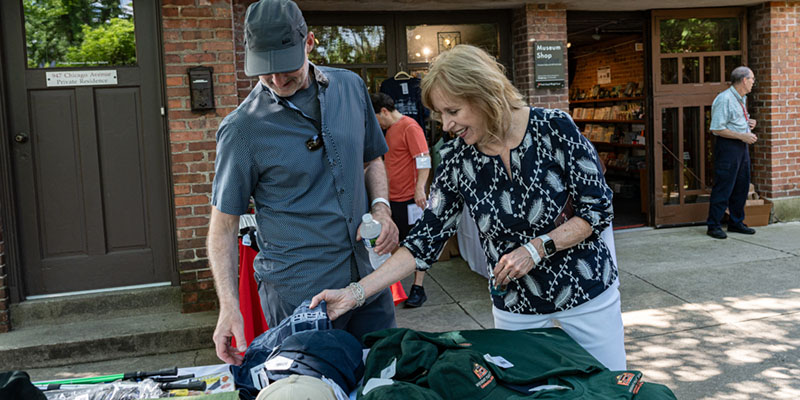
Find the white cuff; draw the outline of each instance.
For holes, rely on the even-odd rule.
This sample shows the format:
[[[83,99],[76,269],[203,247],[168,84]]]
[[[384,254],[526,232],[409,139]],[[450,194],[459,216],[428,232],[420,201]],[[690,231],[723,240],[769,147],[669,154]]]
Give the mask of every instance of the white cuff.
[[[378,197],[372,200],[370,208],[374,207],[376,203],[382,203],[384,204],[391,209],[391,207],[390,203],[387,199],[380,197]]]
[[[534,265],[538,265],[541,261],[541,257],[538,252],[532,244],[531,242],[526,242],[523,246],[530,254],[534,262]]]

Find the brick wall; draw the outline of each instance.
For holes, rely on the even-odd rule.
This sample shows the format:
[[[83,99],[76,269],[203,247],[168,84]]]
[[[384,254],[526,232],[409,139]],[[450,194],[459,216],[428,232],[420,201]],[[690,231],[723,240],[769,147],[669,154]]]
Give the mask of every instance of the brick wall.
[[[10,304],[7,272],[5,252],[5,244],[3,234],[3,229],[2,218],[0,218],[0,333],[8,332],[11,328],[10,323],[10,318],[8,309]]]
[[[602,85],[601,88],[609,89],[620,84],[622,91],[628,82],[637,82],[641,86],[644,82],[644,51],[635,51],[635,43],[643,41],[640,34],[604,42],[595,46],[569,49],[577,55],[573,58],[576,63],[574,77],[570,88],[577,88],[588,92],[597,82],[597,69],[601,67],[610,67],[611,73],[611,83]]]
[[[553,89],[534,89],[533,41],[540,40],[549,40],[567,42],[567,13],[563,6],[544,4],[528,4],[523,7],[513,11],[512,20],[512,45],[514,68],[513,75],[515,84],[530,105],[535,106],[568,110],[568,90],[565,83],[565,88]],[[567,63],[565,62],[563,75],[567,76]],[[563,60],[567,60],[566,47]]]
[[[184,312],[204,311],[216,308],[217,300],[211,272],[208,266],[205,244],[210,212],[210,198],[215,156],[215,134],[221,119],[237,106],[232,26],[232,0],[162,0],[164,58],[168,104],[168,114],[171,154],[179,269]],[[215,110],[210,112],[191,112],[187,68],[200,65],[212,67]]]
[[[800,46],[798,35],[798,22],[800,18],[800,2],[773,2],[763,4],[749,9],[748,64],[754,72],[757,82],[749,98],[752,116],[759,121],[755,131],[760,138],[753,147],[752,180],[758,192],[769,198],[800,196],[800,57],[797,51]]]

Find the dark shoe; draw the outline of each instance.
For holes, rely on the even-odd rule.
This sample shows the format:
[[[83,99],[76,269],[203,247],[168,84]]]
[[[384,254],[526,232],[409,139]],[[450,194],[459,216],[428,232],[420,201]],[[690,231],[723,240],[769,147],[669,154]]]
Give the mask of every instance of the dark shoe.
[[[419,307],[428,299],[426,295],[423,287],[416,285],[412,285],[409,296],[405,303],[406,306],[414,308]]]
[[[729,231],[727,232],[732,232],[745,234],[752,235],[756,233],[756,230],[752,228],[748,227],[744,224],[739,224],[741,225],[729,225],[727,229]]]
[[[727,234],[720,228],[722,227],[716,227],[714,228],[709,228],[707,231],[707,235],[708,235],[716,239],[725,239],[727,238]]]

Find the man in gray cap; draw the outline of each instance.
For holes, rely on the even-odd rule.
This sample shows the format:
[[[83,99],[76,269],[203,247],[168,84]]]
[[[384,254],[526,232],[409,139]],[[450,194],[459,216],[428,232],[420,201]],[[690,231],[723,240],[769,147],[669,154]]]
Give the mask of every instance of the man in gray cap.
[[[217,133],[217,152],[207,247],[220,305],[220,314],[213,338],[218,356],[227,363],[240,365],[245,344],[237,287],[237,239],[239,215],[246,213],[252,196],[256,209],[258,254],[254,266],[262,308],[269,326],[275,326],[304,300],[327,288],[341,288],[371,272],[368,255],[358,232],[362,214],[369,212],[384,226],[375,247],[379,254],[389,253],[398,243],[398,230],[391,218],[386,172],[381,158],[387,148],[364,83],[358,75],[346,70],[316,66],[308,62],[308,55],[315,45],[314,33],[309,32],[298,6],[290,0],[261,0],[249,6],[245,18],[245,74],[259,77],[260,81],[238,108],[224,119]],[[347,330],[359,338],[365,333],[395,326],[393,301],[390,291],[386,290],[364,301],[364,305],[334,322],[334,327]],[[236,338],[237,348],[231,345],[231,337]]]

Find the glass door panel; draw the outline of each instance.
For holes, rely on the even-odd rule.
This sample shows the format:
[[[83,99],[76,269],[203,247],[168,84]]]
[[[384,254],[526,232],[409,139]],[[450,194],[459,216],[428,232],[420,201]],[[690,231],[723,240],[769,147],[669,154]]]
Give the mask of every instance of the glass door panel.
[[[23,2],[27,64],[27,68],[72,68],[95,67],[126,66],[136,65],[136,42],[135,37],[133,0],[84,2],[70,1],[60,2],[28,0]]]
[[[720,56],[708,56],[703,59],[704,67],[704,82],[721,82],[721,73]]]
[[[662,189],[663,193],[663,204],[679,204],[679,186],[680,174],[678,169],[680,164],[676,163],[676,152],[678,152],[679,123],[678,114],[679,108],[675,107],[673,108],[664,108],[661,113],[661,154],[662,161],[661,168],[663,179]]]
[[[700,67],[699,61],[699,57],[687,57],[683,59],[683,77],[682,81],[684,84],[689,83],[700,83],[699,75]]]
[[[674,84],[678,83],[678,58],[665,58],[661,60],[661,85]]]
[[[742,65],[742,55],[730,55],[725,57],[725,80],[730,83],[730,78],[732,70],[741,65]]]
[[[711,105],[703,106],[704,124],[704,175],[706,186],[710,188],[713,187],[713,176],[714,178],[713,161],[714,157],[713,153],[714,141],[713,135],[710,130],[711,118]]]
[[[683,145],[682,154],[684,171],[683,176],[684,182],[682,187],[686,190],[695,190],[701,188],[702,183],[701,174],[701,155],[698,151],[702,143],[700,134],[701,130],[700,107],[687,107],[683,109]]]

